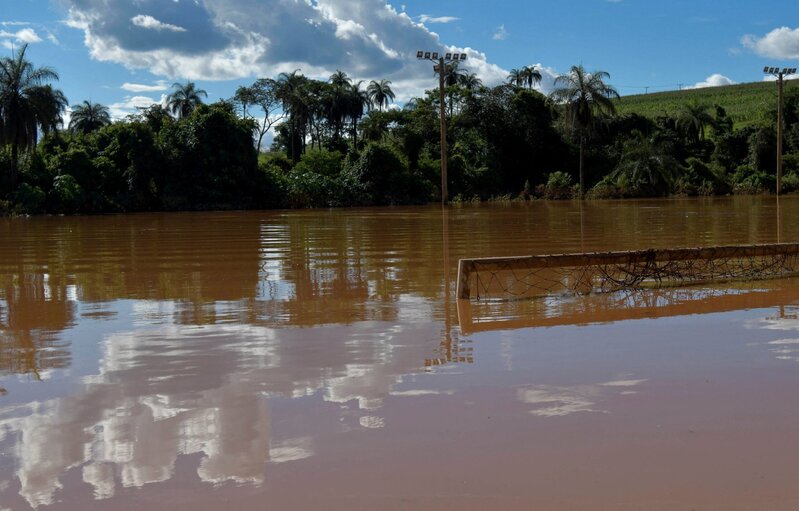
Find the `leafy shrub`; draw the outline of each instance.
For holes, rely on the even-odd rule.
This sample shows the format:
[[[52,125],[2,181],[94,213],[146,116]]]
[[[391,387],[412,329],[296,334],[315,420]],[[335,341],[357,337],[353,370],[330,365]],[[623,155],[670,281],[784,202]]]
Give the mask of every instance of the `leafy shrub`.
[[[775,189],[775,176],[756,170],[750,165],[741,165],[736,171],[732,178],[734,193],[743,195],[750,194],[758,194],[763,193],[769,190]]]
[[[799,191],[799,174],[793,172],[785,174],[782,178],[782,192],[788,193],[793,192]]]
[[[272,151],[270,152],[259,154],[258,164],[260,169],[271,169],[278,170],[284,173],[288,173],[293,168],[293,164],[286,154],[280,151]]]
[[[407,203],[416,201],[425,196],[425,185],[420,176],[410,173],[403,159],[389,147],[378,144],[370,144],[363,151],[358,159],[353,161],[348,161],[342,173],[342,183],[348,194],[346,202],[353,205],[381,205]]]
[[[302,173],[312,172],[330,177],[335,177],[341,172],[342,166],[343,156],[339,151],[317,150],[310,150],[303,154],[299,163],[295,166],[294,171]]]
[[[606,199],[619,198],[624,196],[614,179],[610,176],[605,176],[601,181],[588,191],[587,196],[593,199]]]
[[[23,183],[18,186],[14,197],[14,201],[17,205],[17,210],[22,213],[33,214],[41,212],[46,198],[45,192],[39,186],[32,186],[27,183]]]
[[[58,211],[69,213],[77,212],[83,202],[83,190],[74,177],[68,174],[63,174],[55,177],[53,181],[53,186],[52,195]]]
[[[331,207],[340,205],[342,193],[339,181],[333,178],[314,172],[307,171],[303,172],[295,169],[286,175],[286,202],[289,207],[296,208]]]
[[[544,193],[545,198],[550,199],[570,199],[573,195],[573,189],[572,178],[569,174],[559,171],[548,174],[547,182],[545,186]]]

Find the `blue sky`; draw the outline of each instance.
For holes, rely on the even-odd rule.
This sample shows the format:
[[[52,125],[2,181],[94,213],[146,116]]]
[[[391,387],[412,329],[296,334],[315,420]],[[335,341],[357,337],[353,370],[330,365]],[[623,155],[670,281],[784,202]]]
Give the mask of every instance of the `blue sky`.
[[[135,111],[135,107],[162,100],[172,82],[190,79],[209,92],[209,100],[231,97],[237,86],[299,68],[307,75],[320,78],[339,68],[358,79],[391,79],[401,101],[436,85],[429,64],[416,62],[413,50],[450,48],[469,53],[468,67],[490,85],[504,79],[510,68],[536,64],[544,71],[543,92],[548,92],[553,77],[575,64],[611,73],[611,82],[623,95],[695,86],[760,81],[764,64],[796,67],[799,60],[799,2],[783,0],[729,1],[571,0],[550,1],[520,0],[405,0],[387,3],[383,0],[0,0],[0,51],[10,54],[12,48],[29,41],[29,58],[38,65],[50,65],[61,74],[59,85],[73,105],[87,99],[111,106],[116,118]]]

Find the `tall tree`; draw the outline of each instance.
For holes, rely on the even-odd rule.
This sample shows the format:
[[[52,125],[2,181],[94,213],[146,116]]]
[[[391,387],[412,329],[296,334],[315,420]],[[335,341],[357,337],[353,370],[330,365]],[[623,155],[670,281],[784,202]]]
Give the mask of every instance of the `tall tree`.
[[[98,103],[93,103],[85,99],[81,105],[72,105],[72,112],[69,127],[70,131],[80,132],[86,134],[94,131],[100,128],[111,124],[111,118],[107,107]]]
[[[367,87],[367,93],[371,104],[375,105],[381,111],[391,103],[395,98],[395,94],[391,87],[391,81],[385,80],[380,80],[379,82],[372,80]]]
[[[256,124],[255,131],[257,138],[256,151],[260,152],[262,141],[265,135],[277,122],[285,117],[285,114],[276,115],[281,103],[277,97],[277,91],[278,85],[276,81],[272,79],[260,78],[250,87],[240,86],[236,91],[234,100],[242,111],[242,116],[246,119],[249,115],[249,109],[256,106],[260,109],[263,115],[263,119]]]
[[[294,162],[298,162],[305,143],[305,129],[311,117],[311,106],[308,100],[307,87],[308,79],[297,70],[290,73],[281,73],[276,82],[276,97],[280,102],[283,110],[288,116],[289,141],[287,147],[291,158]]]
[[[474,90],[479,89],[482,85],[482,80],[474,73],[464,73],[460,78],[459,85],[468,90]]]
[[[173,92],[167,98],[167,106],[179,119],[187,117],[202,103],[202,97],[208,98],[205,90],[197,89],[194,82],[187,82],[186,84],[176,83],[173,84]]]
[[[585,193],[584,166],[584,149],[588,136],[593,128],[595,117],[599,114],[615,114],[615,107],[612,98],[619,98],[619,94],[615,88],[605,83],[610,77],[609,73],[602,71],[586,72],[582,65],[572,66],[570,73],[556,77],[555,88],[551,94],[553,100],[566,106],[572,126],[579,132],[579,166],[580,192],[581,198]]]
[[[684,105],[677,119],[677,127],[681,130],[688,141],[695,143],[701,140],[704,140],[706,127],[714,125],[715,118],[709,113],[710,108],[709,105],[699,103],[698,100]]]
[[[508,83],[509,83],[518,87],[522,87],[525,80],[523,67],[522,69],[513,68],[509,73],[507,77]]]
[[[372,105],[367,90],[361,88],[363,82],[359,81],[349,86],[348,97],[347,117],[352,121],[352,130],[353,148],[357,150],[357,132],[358,122],[363,116],[366,110],[372,107]]]
[[[532,89],[536,84],[541,83],[542,77],[541,72],[536,69],[536,66],[525,66],[521,71],[522,82],[527,88]]]
[[[351,85],[352,81],[351,80],[346,73],[340,70],[338,70],[331,75],[329,79],[330,83],[334,86],[347,86]]]
[[[62,122],[61,115],[68,103],[62,92],[53,88],[47,82],[58,80],[58,74],[52,69],[48,67],[35,68],[25,57],[27,43],[11,56],[0,59],[0,145],[11,145],[11,187],[14,191],[20,150],[36,146],[39,130],[45,133],[55,130]]]

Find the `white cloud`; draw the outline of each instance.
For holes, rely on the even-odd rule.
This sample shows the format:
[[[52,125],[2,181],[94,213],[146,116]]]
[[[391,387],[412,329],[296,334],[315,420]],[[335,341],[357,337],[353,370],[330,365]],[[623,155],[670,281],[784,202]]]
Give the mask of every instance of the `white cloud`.
[[[30,22],[22,21],[2,21],[1,23],[0,21],[0,25],[5,26],[26,26],[31,24]]]
[[[113,103],[108,106],[109,112],[113,120],[119,120],[123,119],[129,115],[137,113],[139,109],[146,108],[154,104],[166,105],[166,95],[161,95],[161,99],[157,100],[147,96],[126,96],[122,101]]]
[[[793,29],[786,27],[781,27],[773,30],[761,38],[753,35],[747,35],[742,38],[742,44],[762,57],[790,59],[799,59],[799,28]]]
[[[506,29],[504,24],[503,24],[496,28],[496,29],[493,35],[493,39],[496,40],[505,40],[509,36],[509,32]]]
[[[85,43],[93,59],[119,63],[131,69],[145,69],[158,76],[170,79],[223,80],[275,75],[281,72],[298,69],[312,78],[326,78],[339,68],[356,80],[390,79],[400,102],[435,85],[430,67],[417,61],[415,54],[418,49],[465,52],[470,56],[465,67],[478,75],[487,86],[503,82],[508,72],[487,60],[486,55],[474,49],[448,45],[421,22],[381,0],[321,0],[313,1],[255,0],[207,0],[203,2],[164,2],[153,0],[118,0],[113,10],[108,10],[106,0],[62,0],[70,7],[67,25],[83,31]],[[154,20],[179,20],[183,32],[171,30],[130,30],[130,21],[143,11]],[[428,17],[427,22],[449,22],[451,17]],[[253,16],[252,12],[270,12],[269,16]]]
[[[16,34],[16,38],[20,41],[26,43],[37,43],[42,41],[38,34],[31,28],[25,28],[20,30]]]
[[[425,14],[419,16],[420,23],[437,24],[445,24],[454,22],[460,20],[460,18],[452,16],[441,16],[435,17]]]
[[[724,75],[718,73],[714,73],[709,76],[703,81],[699,82],[694,85],[685,87],[687,89],[693,89],[713,87],[722,86],[733,85],[737,83]]]
[[[119,87],[123,90],[134,93],[163,91],[167,90],[169,86],[166,81],[162,80],[158,80],[155,84],[150,85],[146,84],[129,83],[129,82],[124,83]]]
[[[5,39],[13,39],[22,44],[29,43],[37,43],[42,41],[41,37],[31,28],[23,28],[16,32],[0,31],[0,38]],[[3,44],[5,46],[11,46]]]
[[[156,31],[166,30],[176,32],[185,32],[186,28],[171,24],[162,22],[152,16],[139,14],[131,18],[131,22],[136,26],[147,29],[158,30]]]

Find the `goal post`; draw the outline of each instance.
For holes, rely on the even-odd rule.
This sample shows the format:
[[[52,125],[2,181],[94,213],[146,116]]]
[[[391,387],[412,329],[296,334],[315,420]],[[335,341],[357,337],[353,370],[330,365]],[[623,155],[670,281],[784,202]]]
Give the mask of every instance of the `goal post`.
[[[795,275],[799,270],[799,243],[714,246],[710,247],[655,249],[625,251],[462,259],[459,263],[457,293],[459,299],[488,299],[507,300],[555,294],[584,294],[647,287],[658,287],[738,280],[754,280]]]

